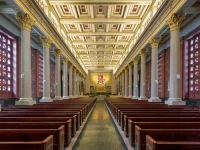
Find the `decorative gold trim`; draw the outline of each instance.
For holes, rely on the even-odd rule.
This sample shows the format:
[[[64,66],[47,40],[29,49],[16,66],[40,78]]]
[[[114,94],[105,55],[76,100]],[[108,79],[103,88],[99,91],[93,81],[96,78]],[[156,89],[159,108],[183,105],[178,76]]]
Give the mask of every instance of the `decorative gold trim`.
[[[45,48],[50,48],[51,42],[52,44],[52,40],[46,37],[41,36],[40,39],[42,43]]]
[[[158,45],[162,38],[160,35],[159,37],[155,37],[151,38],[152,39],[148,42],[151,44],[152,48],[154,48],[158,47]]]
[[[138,56],[137,58],[136,56],[133,60],[134,64],[138,64],[139,60]]]
[[[62,58],[63,63],[66,64],[68,63],[68,59],[66,58]]]
[[[30,18],[29,14],[22,14],[20,11],[18,14],[17,12],[16,18],[19,22],[22,29],[25,29],[30,31],[32,27],[35,23],[35,21],[34,20]]]
[[[170,28],[171,31],[175,30],[179,30],[182,22],[185,16],[184,14],[179,14],[173,13],[175,14],[172,14],[170,18],[166,21],[166,23]]]
[[[59,49],[55,49],[54,51],[56,59],[57,58],[59,58],[62,53],[63,52]]]
[[[146,57],[147,53],[147,50],[146,49],[142,49],[142,51],[141,49],[139,53],[141,57]]]

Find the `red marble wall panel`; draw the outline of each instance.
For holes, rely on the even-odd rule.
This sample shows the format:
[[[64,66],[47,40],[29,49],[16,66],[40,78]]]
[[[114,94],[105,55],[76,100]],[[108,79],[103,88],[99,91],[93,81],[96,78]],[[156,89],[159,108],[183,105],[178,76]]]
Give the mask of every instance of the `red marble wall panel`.
[[[147,62],[146,65],[146,96],[149,97],[151,96],[151,60]]]

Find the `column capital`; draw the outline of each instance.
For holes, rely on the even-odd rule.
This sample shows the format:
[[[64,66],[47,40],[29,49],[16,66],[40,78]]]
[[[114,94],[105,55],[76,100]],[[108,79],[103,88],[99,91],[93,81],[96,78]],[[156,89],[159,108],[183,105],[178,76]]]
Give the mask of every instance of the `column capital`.
[[[35,22],[34,20],[30,18],[29,14],[27,14],[17,13],[16,18],[19,22],[22,29],[25,29],[30,31],[32,27]]]
[[[146,49],[142,49],[142,51],[141,49],[139,53],[141,57],[146,57],[147,51]]]
[[[62,58],[63,63],[66,64],[68,63],[68,59],[66,58]]]
[[[181,26],[182,21],[184,18],[185,17],[184,14],[179,14],[173,13],[175,14],[172,14],[170,18],[166,21],[166,23],[170,28],[171,31],[175,30],[179,30],[180,28],[180,24]]]
[[[132,66],[132,64],[129,63],[128,66],[130,69]]]
[[[52,42],[52,40],[46,37],[41,36],[40,39],[44,47],[49,48],[50,48],[50,46]]]
[[[162,38],[161,36],[157,37],[152,37],[149,42],[151,44],[152,48],[154,48],[158,47],[158,45]]]
[[[139,58],[140,57],[135,57],[133,60],[134,64],[138,64]]]
[[[56,59],[57,58],[59,58],[62,53],[63,52],[59,49],[55,49],[54,51]]]

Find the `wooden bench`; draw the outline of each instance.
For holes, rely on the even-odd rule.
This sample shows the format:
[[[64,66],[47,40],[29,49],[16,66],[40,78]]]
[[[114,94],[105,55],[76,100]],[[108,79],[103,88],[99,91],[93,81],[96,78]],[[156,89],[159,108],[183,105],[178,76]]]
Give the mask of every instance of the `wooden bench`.
[[[136,125],[142,128],[143,129],[200,129],[200,122],[133,122],[129,120],[131,123],[131,127],[129,127],[128,134],[129,141],[131,145],[132,145],[136,144],[134,143],[135,139],[135,127]]]
[[[199,141],[200,137],[200,129],[143,129],[136,125],[135,128],[135,146],[137,150],[144,150],[146,146],[146,135],[148,135],[152,137],[153,138],[159,139],[158,141],[193,141]]]
[[[55,136],[53,138],[53,149],[56,150],[63,150],[64,148],[64,127],[63,125],[56,129],[0,129],[0,141],[4,142],[23,141],[38,141],[36,140],[43,138],[44,140],[47,136],[51,135]]]
[[[156,113],[138,113],[132,114],[129,116],[124,115],[124,120],[122,120],[122,130],[124,130],[126,136],[128,136],[128,119],[132,117],[200,117],[200,113],[192,113],[194,114],[190,113],[192,114],[188,113],[169,113],[165,112],[165,113],[158,112]]]
[[[53,135],[51,135],[49,136],[43,140],[40,141],[39,138],[35,141],[25,141],[27,142],[22,141],[18,141],[6,142],[7,141],[1,142],[0,140],[0,149],[3,150],[17,150],[15,149],[20,150],[52,150],[53,148]]]
[[[200,148],[200,142],[195,141],[197,142],[188,141],[190,142],[184,141],[185,142],[181,141],[173,141],[175,142],[167,141],[160,141],[154,140],[151,136],[147,135],[146,136],[146,150],[199,150]]]
[[[15,112],[9,111],[10,112],[6,111],[8,112],[0,112],[0,116],[3,117],[3,116],[6,117],[71,117],[72,121],[72,122],[75,121],[76,121],[76,122],[75,126],[73,126],[76,130],[76,132],[79,128],[81,124],[80,123],[80,114],[76,113],[78,114],[72,113],[60,113],[62,112],[58,113],[60,112],[56,113],[52,113],[51,111],[45,113],[43,112],[24,112],[16,111],[18,112],[14,111]],[[74,120],[74,115],[76,119]]]
[[[70,127],[70,121],[68,121],[72,119],[71,117],[0,117],[0,122],[66,122],[66,121],[68,122],[67,127],[65,126],[65,129],[68,128],[69,131]],[[74,116],[72,121],[71,124],[71,133],[72,137],[75,136],[76,132],[76,120],[75,116]],[[66,133],[66,130],[65,131]]]
[[[65,131],[64,138],[65,146],[69,145],[69,144],[71,141],[71,120],[65,122],[0,122],[0,129],[56,129],[60,127],[62,125],[64,125],[65,127]],[[68,127],[66,128],[66,123]],[[70,121],[70,125],[69,122]]]
[[[49,111],[54,112],[63,112],[61,113],[66,112],[79,112],[80,114],[81,123],[82,122],[83,122],[86,116],[85,115],[82,109],[43,109],[37,108],[39,109],[34,109],[30,107],[31,108],[26,108],[20,109],[22,108],[16,108],[12,107],[12,108],[7,107],[5,108],[6,107],[2,108],[2,112],[10,111],[14,111],[27,112],[27,111],[30,112],[45,112]]]

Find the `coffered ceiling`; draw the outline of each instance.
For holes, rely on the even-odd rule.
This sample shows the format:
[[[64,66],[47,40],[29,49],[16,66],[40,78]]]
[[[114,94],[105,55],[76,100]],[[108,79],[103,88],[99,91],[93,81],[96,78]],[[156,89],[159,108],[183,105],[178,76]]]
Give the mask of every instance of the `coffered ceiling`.
[[[75,56],[86,70],[96,69],[100,68],[109,69],[115,69],[119,66],[131,49],[134,44],[138,35],[142,33],[143,29],[147,24],[148,15],[151,10],[150,8],[157,3],[165,0],[97,0],[37,0],[44,10],[45,12],[45,7],[50,5],[52,14],[50,18],[59,29],[65,38],[68,44]]]

